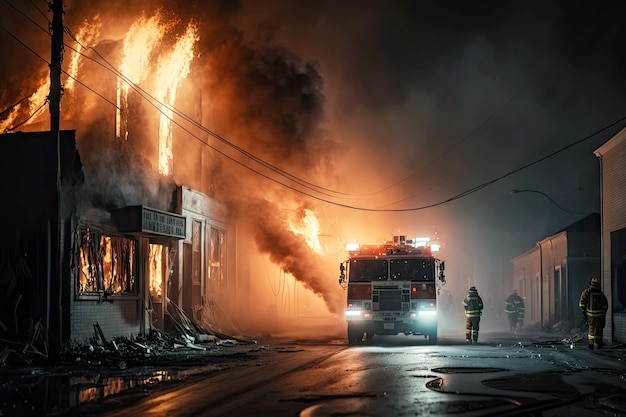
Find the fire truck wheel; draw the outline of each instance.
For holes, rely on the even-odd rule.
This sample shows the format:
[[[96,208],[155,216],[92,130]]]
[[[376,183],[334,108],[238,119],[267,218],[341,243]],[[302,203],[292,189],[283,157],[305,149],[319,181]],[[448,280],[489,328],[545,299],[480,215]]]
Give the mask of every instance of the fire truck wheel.
[[[362,328],[359,326],[348,323],[348,341],[349,345],[359,344],[362,343],[363,339],[364,332]]]
[[[428,340],[430,344],[436,344],[437,342],[437,332],[435,329],[435,331],[429,334],[428,336]]]

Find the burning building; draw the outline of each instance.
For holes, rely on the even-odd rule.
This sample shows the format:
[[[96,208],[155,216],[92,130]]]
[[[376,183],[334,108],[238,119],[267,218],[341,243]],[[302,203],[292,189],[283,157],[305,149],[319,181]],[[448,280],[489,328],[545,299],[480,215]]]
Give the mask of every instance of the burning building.
[[[1,131],[10,132],[2,136],[3,178],[12,200],[2,208],[5,222],[1,252],[3,265],[2,283],[7,286],[1,332],[25,343],[40,337],[45,349],[58,353],[66,343],[87,341],[100,331],[108,338],[146,333],[154,328],[167,330],[166,314],[170,301],[199,323],[220,328],[241,318],[273,316],[271,295],[257,259],[269,259],[274,268],[288,275],[294,290],[297,284],[320,305],[316,314],[339,313],[342,296],[335,277],[336,261],[325,259],[318,229],[302,226],[315,216],[314,206],[297,194],[285,194],[284,189],[306,184],[282,169],[313,173],[328,168],[335,145],[316,125],[321,115],[321,78],[314,63],[303,63],[286,50],[266,44],[251,46],[233,28],[209,19],[215,26],[165,10],[135,10],[117,21],[115,13],[103,14],[77,6],[67,11],[65,46],[61,133],[45,132],[48,119],[43,104],[51,83],[45,71],[34,71],[20,88],[31,95],[5,109],[0,120]],[[229,141],[213,131],[229,132]],[[27,306],[25,294],[33,295]],[[18,270],[22,277],[12,279]]]

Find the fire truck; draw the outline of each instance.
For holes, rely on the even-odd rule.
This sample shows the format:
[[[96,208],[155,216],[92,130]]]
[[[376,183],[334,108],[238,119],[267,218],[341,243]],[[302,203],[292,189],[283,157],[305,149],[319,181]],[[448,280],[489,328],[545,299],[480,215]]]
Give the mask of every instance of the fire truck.
[[[438,259],[432,254],[439,248],[427,239],[416,239],[407,240],[405,236],[393,236],[393,240],[380,244],[365,245],[349,244],[346,248],[350,257],[340,264],[339,284],[347,291],[347,307],[345,311],[348,341],[350,345],[358,344],[371,339],[376,335],[397,335],[401,333],[408,335],[423,335],[432,345],[437,343],[437,296],[445,282],[445,262]]]

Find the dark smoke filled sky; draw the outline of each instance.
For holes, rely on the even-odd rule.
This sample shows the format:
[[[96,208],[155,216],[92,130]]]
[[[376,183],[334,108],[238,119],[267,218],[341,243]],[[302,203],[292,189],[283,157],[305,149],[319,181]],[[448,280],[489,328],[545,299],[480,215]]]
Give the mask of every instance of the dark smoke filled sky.
[[[608,126],[624,117],[626,56],[622,53],[626,32],[623,24],[626,8],[621,2],[528,2],[318,1],[314,2],[249,2],[245,22],[249,25],[267,16],[277,41],[305,57],[318,60],[325,83],[326,111],[334,138],[342,147],[341,188],[361,195],[385,190],[349,204],[373,208],[417,208],[437,203],[510,173]],[[516,256],[533,247],[534,243],[584,216],[566,213],[537,193],[510,194],[511,189],[532,189],[544,192],[569,211],[581,213],[599,211],[599,164],[592,151],[624,126],[624,121],[598,135],[465,197],[436,208],[399,213],[341,213],[338,218],[348,221],[354,233],[378,223],[380,235],[399,229],[408,233],[437,233],[446,246],[449,278],[463,285],[473,278],[484,287]]]
[[[625,7],[621,2],[379,1],[194,1],[162,2],[164,10],[185,22],[191,19],[199,22],[199,56],[194,62],[189,82],[203,92],[201,122],[229,140],[302,179],[328,189],[324,194],[297,186],[315,198],[293,192],[212,154],[221,181],[216,186],[218,194],[240,189],[224,198],[239,200],[259,191],[267,199],[285,198],[315,207],[326,234],[349,240],[382,240],[399,231],[408,235],[437,235],[444,244],[443,256],[447,261],[449,283],[457,284],[461,295],[470,281],[485,287],[508,267],[510,260],[532,247],[534,243],[583,217],[563,211],[537,193],[510,194],[511,189],[540,190],[574,213],[599,211],[599,164],[592,151],[622,128],[626,102]],[[133,20],[143,12],[156,9],[157,1],[83,2],[66,2],[66,25],[74,27],[98,14],[103,22],[100,49],[119,41]],[[4,31],[0,31],[2,56],[0,101],[2,110],[30,92],[27,74],[45,74],[47,68]],[[1,25],[48,58],[50,49],[30,23],[3,2]],[[20,4],[20,10],[41,24],[42,18],[35,8]],[[437,204],[494,180],[492,184],[448,203]],[[579,144],[538,163],[531,164],[579,140]],[[42,11],[47,12],[46,2],[32,0]],[[340,207],[320,200],[357,208]],[[580,140],[602,129],[598,135]],[[528,168],[506,175],[529,164]]]

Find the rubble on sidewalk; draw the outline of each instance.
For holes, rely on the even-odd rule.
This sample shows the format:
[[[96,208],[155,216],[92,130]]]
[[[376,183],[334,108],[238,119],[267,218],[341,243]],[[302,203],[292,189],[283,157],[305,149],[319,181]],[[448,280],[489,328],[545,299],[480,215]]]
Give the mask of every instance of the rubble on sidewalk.
[[[170,365],[201,361],[206,358],[229,354],[238,354],[243,351],[227,352],[223,349],[230,347],[256,345],[256,340],[237,338],[209,330],[199,325],[189,318],[182,309],[170,302],[165,313],[165,331],[152,328],[148,334],[131,337],[117,337],[109,340],[98,323],[94,323],[94,333],[88,343],[71,343],[64,347],[60,360],[64,364],[83,364],[113,367],[117,369],[125,369],[129,366],[166,364]],[[11,348],[8,344],[0,353],[0,367],[23,367],[46,364],[47,355],[41,353],[30,343],[11,342]]]

